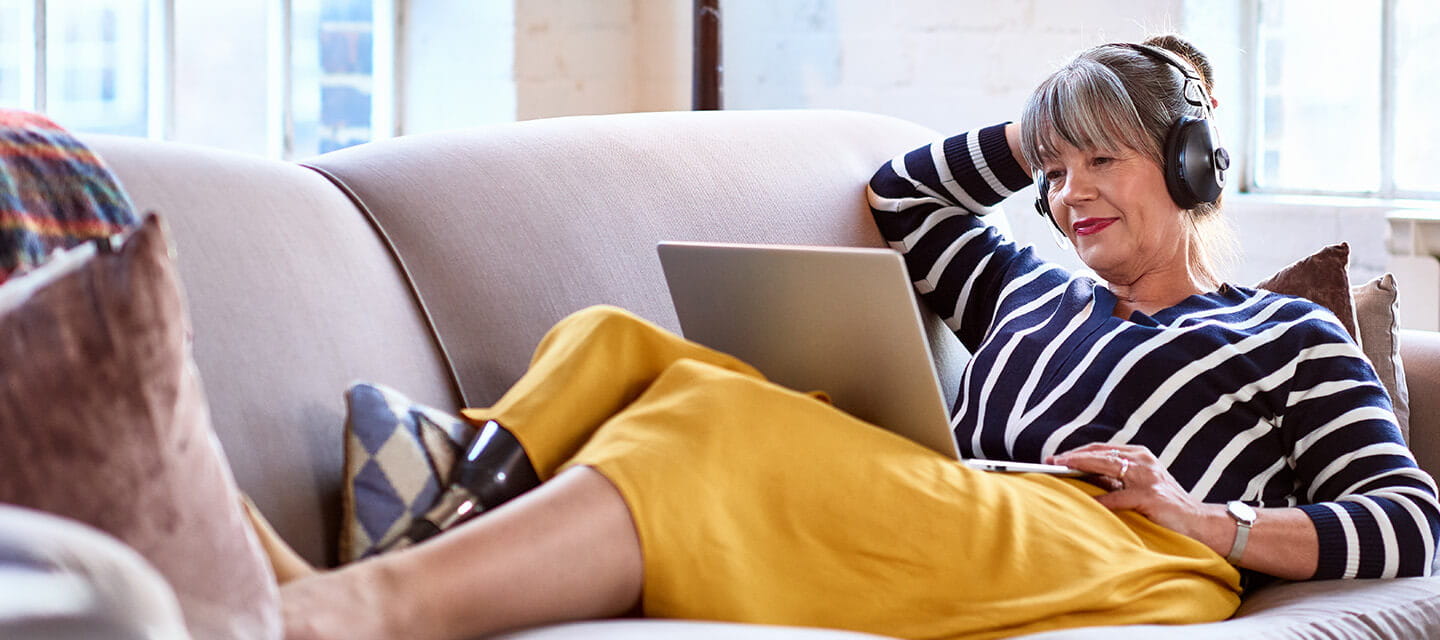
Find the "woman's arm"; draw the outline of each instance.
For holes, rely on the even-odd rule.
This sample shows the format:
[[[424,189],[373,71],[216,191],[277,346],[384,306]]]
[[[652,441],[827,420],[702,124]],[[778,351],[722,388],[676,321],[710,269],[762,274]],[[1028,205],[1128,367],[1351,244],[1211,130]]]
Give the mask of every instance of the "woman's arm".
[[[1419,467],[1401,438],[1390,400],[1372,366],[1336,320],[1310,322],[1305,345],[1291,381],[1289,399],[1279,425],[1293,447],[1290,458],[1299,481],[1299,509],[1307,513],[1318,533],[1317,578],[1389,577],[1429,575],[1440,528],[1440,507],[1433,478]]]
[[[985,335],[1000,303],[1002,294],[1026,301],[1068,279],[1067,273],[1036,258],[1030,250],[1018,248],[974,215],[988,213],[1003,199],[1030,184],[1030,178],[1018,153],[1018,126],[1008,123],[971,131],[913,150],[886,163],[871,179],[868,190],[869,203],[880,232],[891,246],[905,255],[906,263],[921,299],[955,331],[965,345],[973,351]],[[1025,290],[1005,291],[1008,284],[1037,270],[1054,270],[1054,276],[1035,278]]]
[[[1020,146],[1020,123],[1012,122],[1005,125],[1005,135],[1013,158],[1023,173],[1028,176],[1033,176],[1033,170],[1023,156]]]
[[[1440,528],[1440,504],[1433,478],[1418,467],[1400,437],[1388,397],[1372,368],[1336,320],[1316,320],[1297,330],[1299,346],[1279,426],[1292,448],[1285,462],[1293,468],[1298,481],[1297,507],[1260,509],[1239,566],[1284,578],[1380,578],[1429,575]],[[1165,526],[1203,542],[1223,556],[1229,553],[1237,527],[1222,505],[1206,504],[1189,495],[1145,447],[1096,443],[1052,457],[1049,461],[1109,477],[1116,490],[1097,499],[1111,509],[1132,509]]]
[[[1225,505],[1204,503],[1189,494],[1144,446],[1093,443],[1053,457],[1047,461],[1110,478],[1115,490],[1096,499],[1111,510],[1135,510],[1155,522],[1204,543],[1222,557],[1229,554],[1237,533],[1237,522],[1228,514]],[[1319,546],[1316,529],[1308,515],[1299,508],[1259,508],[1238,566],[1289,580],[1304,580],[1315,576]]]

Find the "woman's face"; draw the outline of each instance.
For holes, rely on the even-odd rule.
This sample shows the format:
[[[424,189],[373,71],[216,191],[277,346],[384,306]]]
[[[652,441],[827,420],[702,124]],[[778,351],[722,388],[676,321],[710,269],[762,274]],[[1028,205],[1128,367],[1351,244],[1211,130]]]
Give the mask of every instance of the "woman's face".
[[[1160,166],[1146,156],[1133,150],[1083,150],[1062,144],[1057,157],[1047,161],[1042,168],[1050,184],[1049,204],[1058,225],[1070,239],[1082,261],[1108,282],[1127,285],[1152,272],[1185,267],[1187,258],[1186,234],[1183,228],[1182,211],[1169,196]]]

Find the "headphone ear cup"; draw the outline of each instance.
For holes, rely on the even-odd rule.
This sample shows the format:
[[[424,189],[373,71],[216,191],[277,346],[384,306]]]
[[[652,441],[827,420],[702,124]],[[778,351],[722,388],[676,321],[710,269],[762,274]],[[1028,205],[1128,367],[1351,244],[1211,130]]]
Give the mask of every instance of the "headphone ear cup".
[[[1038,213],[1052,223],[1056,230],[1059,230],[1058,222],[1055,219],[1048,202],[1049,184],[1042,171],[1035,171],[1035,182],[1037,189],[1037,196],[1034,203],[1034,206]]]
[[[1185,209],[1190,209],[1201,203],[1213,203],[1218,199],[1225,183],[1224,169],[1228,167],[1228,156],[1223,149],[1217,149],[1212,129],[1207,120],[1183,115],[1171,128],[1167,136],[1164,153],[1165,163],[1164,172],[1167,189],[1178,206]],[[1223,163],[1216,155],[1225,155]]]

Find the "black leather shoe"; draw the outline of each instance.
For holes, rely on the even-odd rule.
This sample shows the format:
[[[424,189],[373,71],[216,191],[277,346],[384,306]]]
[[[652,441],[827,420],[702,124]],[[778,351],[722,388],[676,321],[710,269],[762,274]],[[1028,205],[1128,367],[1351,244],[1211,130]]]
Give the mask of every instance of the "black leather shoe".
[[[498,422],[488,421],[476,434],[449,475],[446,489],[426,513],[416,518],[402,535],[380,547],[370,555],[409,547],[490,509],[494,508],[541,484],[527,453],[517,439]]]

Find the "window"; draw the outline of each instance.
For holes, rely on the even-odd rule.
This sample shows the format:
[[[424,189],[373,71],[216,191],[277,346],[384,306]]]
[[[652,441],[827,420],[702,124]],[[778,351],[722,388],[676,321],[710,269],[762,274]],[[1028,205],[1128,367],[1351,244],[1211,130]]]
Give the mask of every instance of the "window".
[[[162,73],[161,63],[152,65],[150,58],[155,38],[150,38],[152,2],[130,0],[50,0],[45,6],[45,110],[50,117],[70,127],[87,131],[126,135],[143,136],[152,131],[151,112],[163,106],[152,103],[149,73]],[[156,129],[163,124],[156,118]]]
[[[393,107],[393,3],[380,0],[291,0],[291,78],[287,156],[300,158],[394,135]]]
[[[1254,191],[1412,198],[1440,198],[1440,174],[1427,167],[1440,157],[1440,126],[1428,112],[1440,96],[1440,86],[1431,81],[1440,73],[1440,60],[1426,50],[1440,39],[1440,4],[1427,0],[1258,0],[1254,66],[1253,138],[1249,182]]]
[[[244,3],[209,0],[0,0],[0,106],[40,111],[73,131],[180,139],[286,158],[305,157],[395,134],[395,0],[274,0]]]
[[[0,0],[0,104],[30,107],[34,104],[34,85],[35,57],[33,0]]]
[[[140,136],[154,133],[161,124],[153,79],[164,75],[163,60],[154,59],[156,52],[151,34],[164,31],[157,0],[0,0],[0,104],[41,111],[65,125],[78,130]]]

